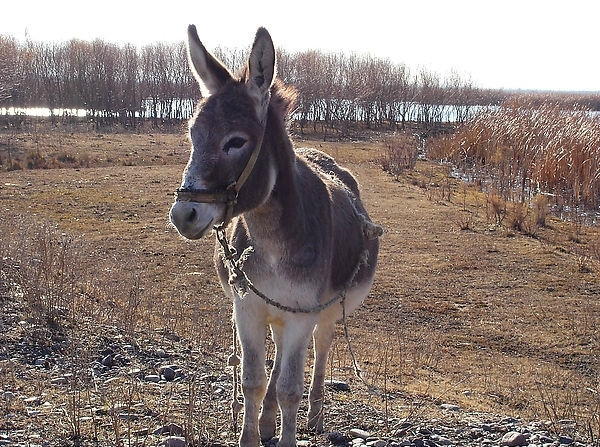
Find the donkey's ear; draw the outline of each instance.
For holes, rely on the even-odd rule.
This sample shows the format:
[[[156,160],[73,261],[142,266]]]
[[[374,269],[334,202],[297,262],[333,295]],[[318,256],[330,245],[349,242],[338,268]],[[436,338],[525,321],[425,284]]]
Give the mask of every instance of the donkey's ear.
[[[258,119],[264,121],[270,98],[270,89],[273,83],[275,76],[275,49],[270,35],[266,29],[261,27],[257,31],[248,62],[248,66],[246,72],[246,85],[251,96],[256,102]]]
[[[214,93],[228,81],[233,78],[228,69],[209,52],[206,49],[199,39],[195,25],[188,25],[188,55],[190,66],[195,77],[199,83],[202,91],[202,95],[206,97]]]

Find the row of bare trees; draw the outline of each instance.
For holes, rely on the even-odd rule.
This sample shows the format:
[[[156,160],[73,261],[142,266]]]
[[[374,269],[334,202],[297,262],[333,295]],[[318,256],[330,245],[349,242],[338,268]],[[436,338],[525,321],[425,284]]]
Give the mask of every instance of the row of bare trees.
[[[75,110],[85,110],[86,116],[98,126],[119,123],[127,127],[135,127],[141,120],[150,119],[153,123],[178,122],[189,117],[200,93],[188,69],[184,43],[156,43],[140,47],[127,44],[121,45],[101,40],[88,41],[72,40],[65,42],[22,42],[0,35],[0,107],[30,108],[35,107],[50,108],[54,121],[72,119]],[[322,129],[343,132],[357,123],[373,128],[404,128],[407,122],[417,122],[427,128],[445,122],[464,122],[479,105],[496,102],[502,97],[476,88],[470,80],[453,73],[445,77],[424,68],[414,71],[405,65],[366,55],[306,51],[295,53],[279,51],[278,75],[286,82],[295,85],[299,92],[295,119],[301,131]],[[217,49],[217,54],[228,66],[241,67],[246,51]]]

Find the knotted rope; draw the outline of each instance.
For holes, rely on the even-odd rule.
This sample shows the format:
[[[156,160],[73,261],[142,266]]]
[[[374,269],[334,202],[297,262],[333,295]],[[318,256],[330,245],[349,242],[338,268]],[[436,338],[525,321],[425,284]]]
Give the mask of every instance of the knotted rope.
[[[365,384],[353,350],[347,325],[347,318],[345,302],[347,292],[351,287],[360,268],[368,263],[368,249],[364,248],[349,278],[339,293],[326,302],[308,308],[289,306],[280,303],[270,298],[256,288],[247,276],[243,269],[244,263],[254,251],[253,247],[248,245],[238,257],[236,248],[231,245],[226,235],[225,225],[215,226],[216,238],[220,245],[219,254],[228,272],[228,282],[233,292],[243,299],[251,291],[268,304],[281,310],[293,313],[302,313],[306,314],[317,313],[327,308],[339,300],[341,304],[345,337],[349,349],[355,375]],[[240,358],[238,354],[238,344],[235,317],[232,322],[233,338],[233,354],[228,357],[228,366],[233,367],[234,391],[231,407],[234,433],[237,433],[237,426],[238,416],[242,406],[238,401],[239,377],[237,369],[240,363]],[[360,220],[365,240],[377,239],[383,235],[383,228],[373,223],[363,214],[356,212]]]

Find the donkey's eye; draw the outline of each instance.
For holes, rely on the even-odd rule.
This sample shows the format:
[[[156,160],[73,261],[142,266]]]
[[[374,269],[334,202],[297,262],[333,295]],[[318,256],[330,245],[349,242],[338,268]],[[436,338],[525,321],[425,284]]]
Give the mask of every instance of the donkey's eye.
[[[228,140],[225,144],[223,148],[223,152],[224,151],[227,153],[231,149],[239,149],[243,147],[246,143],[247,141],[246,139],[242,137],[237,136]]]

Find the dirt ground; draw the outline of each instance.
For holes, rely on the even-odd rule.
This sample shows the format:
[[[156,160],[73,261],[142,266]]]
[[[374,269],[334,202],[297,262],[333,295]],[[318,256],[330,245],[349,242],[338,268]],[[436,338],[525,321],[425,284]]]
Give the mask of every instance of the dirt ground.
[[[349,382],[354,390],[354,399],[396,418],[435,417],[436,405],[444,401],[475,411],[495,412],[525,418],[577,421],[579,433],[600,435],[600,272],[593,254],[600,241],[598,227],[577,228],[550,216],[533,238],[495,222],[487,195],[450,177],[447,168],[425,160],[397,179],[382,171],[376,162],[384,147],[376,141],[333,143],[302,141],[296,145],[323,149],[358,176],[364,201],[374,221],[385,227],[375,285],[366,303],[349,319],[349,331],[366,384],[355,378],[341,327],[330,358],[331,375]],[[38,240],[41,228],[53,228],[53,234],[70,239],[76,270],[97,293],[96,299],[69,310],[99,347],[98,335],[108,327],[133,339],[148,332],[167,344],[171,333],[201,355],[202,370],[223,369],[231,345],[229,303],[224,299],[212,265],[213,238],[192,242],[183,240],[168,224],[168,211],[188,153],[187,142],[178,134],[65,134],[59,136],[39,133],[12,137],[13,156],[38,151],[51,169],[0,171],[1,250],[4,257]],[[23,368],[5,359],[0,367],[0,388],[7,390],[16,383],[25,390],[41,386],[14,377]],[[6,160],[6,143],[0,146],[1,159]],[[5,342],[15,341],[5,334]]]

